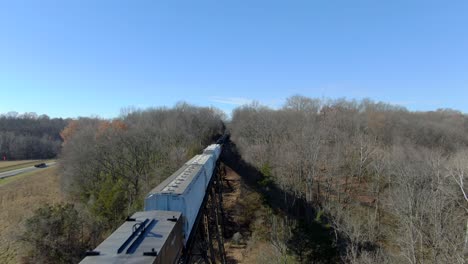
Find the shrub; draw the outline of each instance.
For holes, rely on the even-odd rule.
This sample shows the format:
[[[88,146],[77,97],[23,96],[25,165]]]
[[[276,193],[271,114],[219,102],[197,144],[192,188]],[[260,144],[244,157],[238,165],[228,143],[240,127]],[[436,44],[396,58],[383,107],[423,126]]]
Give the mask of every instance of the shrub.
[[[26,221],[25,227],[25,231],[22,236],[22,240],[31,247],[25,262],[34,263],[77,263],[81,258],[87,246],[83,238],[83,226],[84,222],[77,211],[72,204],[59,204],[57,205],[47,205],[36,210],[33,216]]]

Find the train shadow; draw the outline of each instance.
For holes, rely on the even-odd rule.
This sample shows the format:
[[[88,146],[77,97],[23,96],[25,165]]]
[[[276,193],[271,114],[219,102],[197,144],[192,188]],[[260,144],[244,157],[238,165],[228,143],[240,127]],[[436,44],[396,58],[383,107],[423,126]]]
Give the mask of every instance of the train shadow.
[[[338,250],[334,241],[335,232],[328,226],[326,217],[322,216],[317,219],[317,211],[313,205],[302,198],[282,189],[277,185],[270,181],[267,185],[261,183],[264,178],[263,174],[257,169],[250,164],[243,160],[236,146],[231,140],[225,143],[220,160],[241,176],[243,181],[248,187],[262,195],[265,202],[272,210],[293,220],[297,223],[293,228],[291,238],[286,242],[289,252],[295,254],[301,263],[334,263],[338,262]]]

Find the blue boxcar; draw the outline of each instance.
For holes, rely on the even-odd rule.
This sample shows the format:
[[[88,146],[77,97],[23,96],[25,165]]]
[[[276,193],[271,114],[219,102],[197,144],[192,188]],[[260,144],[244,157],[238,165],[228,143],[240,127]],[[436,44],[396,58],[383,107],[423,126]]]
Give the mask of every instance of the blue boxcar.
[[[203,154],[197,155],[187,162],[178,170],[149,193],[145,200],[145,211],[152,210],[157,210],[176,211],[181,212],[183,217],[185,238],[184,243],[186,243],[188,239],[201,205],[205,196],[206,189],[211,179],[215,169],[216,163],[221,151],[220,145],[214,144],[205,149]]]

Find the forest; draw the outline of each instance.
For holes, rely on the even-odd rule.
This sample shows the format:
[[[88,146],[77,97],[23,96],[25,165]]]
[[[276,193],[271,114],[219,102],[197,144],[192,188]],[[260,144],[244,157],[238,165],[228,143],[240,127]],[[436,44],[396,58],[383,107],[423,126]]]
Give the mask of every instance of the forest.
[[[468,176],[468,116],[455,110],[443,109],[427,112],[412,112],[402,107],[369,100],[323,100],[292,95],[280,109],[274,109],[254,103],[235,108],[230,120],[218,109],[180,103],[173,107],[126,111],[117,119],[81,118],[70,121],[60,134],[63,145],[59,158],[63,186],[70,204],[44,207],[26,222],[24,239],[29,244],[27,261],[70,263],[80,261],[85,249],[93,249],[129,215],[141,209],[144,195],[194,155],[226,131],[232,136],[221,159],[235,170],[244,171],[244,180],[251,183],[249,189],[239,202],[244,220],[249,226],[247,247],[261,240],[275,250],[255,253],[264,257],[259,263],[465,263],[468,243],[468,202],[466,181]],[[59,232],[49,233],[51,227]]]
[[[67,196],[68,204],[48,205],[41,208],[26,223],[25,231],[22,237],[29,247],[25,263],[78,263],[84,256],[85,250],[93,249],[112,232],[130,215],[142,208],[145,195],[189,159],[222,134],[224,130],[223,113],[217,109],[204,107],[197,107],[184,103],[179,103],[172,108],[156,108],[143,110],[126,109],[119,118],[111,120],[95,118],[81,118],[71,121],[60,134],[64,142],[59,158],[59,169],[61,173],[62,188]]]
[[[48,159],[56,157],[60,150],[62,142],[60,133],[70,120],[59,118],[51,118],[45,114],[39,116],[35,113],[29,113],[19,114],[16,112],[10,112],[5,114],[0,114],[0,158],[8,160],[37,159]]]
[[[292,95],[281,109],[271,109],[256,103],[239,107],[234,111],[229,128],[234,142],[243,159],[257,169],[262,175],[259,181],[265,190],[280,190],[283,195],[276,197],[287,209],[285,214],[274,213],[268,218],[281,220],[269,221],[272,231],[267,238],[278,250],[278,255],[271,259],[281,259],[282,255],[295,254],[295,260],[301,263],[465,263],[467,255],[468,231],[468,202],[466,181],[468,176],[468,116],[457,111],[446,109],[428,112],[412,112],[402,107],[366,100],[322,100]],[[328,247],[335,251],[338,258],[317,259],[317,254],[324,253],[312,248],[314,235],[306,237],[307,227],[320,223],[329,231],[333,238]],[[296,228],[301,228],[302,240],[311,239],[309,244],[299,250],[300,244],[294,236]]]

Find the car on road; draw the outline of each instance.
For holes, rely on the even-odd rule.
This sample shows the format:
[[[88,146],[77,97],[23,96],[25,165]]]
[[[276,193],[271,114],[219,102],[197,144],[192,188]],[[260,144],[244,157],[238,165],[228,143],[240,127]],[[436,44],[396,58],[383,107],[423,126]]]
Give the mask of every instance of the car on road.
[[[34,166],[34,167],[39,168],[44,168],[48,166],[44,163],[40,163],[35,165]]]

